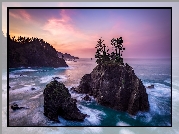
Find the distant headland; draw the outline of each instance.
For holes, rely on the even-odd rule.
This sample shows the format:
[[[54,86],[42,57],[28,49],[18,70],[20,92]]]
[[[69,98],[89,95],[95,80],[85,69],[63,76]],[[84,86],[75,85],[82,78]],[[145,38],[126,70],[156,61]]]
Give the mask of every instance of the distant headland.
[[[59,58],[63,58],[63,59],[68,61],[71,60],[75,60],[80,58],[78,57],[72,56],[72,55],[67,53],[57,52]]]

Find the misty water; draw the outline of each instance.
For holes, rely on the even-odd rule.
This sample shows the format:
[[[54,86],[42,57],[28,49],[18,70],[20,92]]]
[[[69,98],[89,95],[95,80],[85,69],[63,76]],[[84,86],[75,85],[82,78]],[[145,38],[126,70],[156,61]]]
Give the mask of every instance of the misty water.
[[[144,85],[147,86],[154,84],[154,89],[145,89],[147,90],[150,106],[150,112],[139,112],[136,116],[132,116],[124,112],[117,111],[97,104],[93,96],[91,102],[87,102],[82,99],[85,95],[83,94],[78,94],[71,91],[70,88],[78,86],[81,78],[85,74],[90,73],[97,64],[95,63],[95,59],[79,59],[77,62],[67,61],[69,67],[53,68],[30,68],[32,67],[24,68],[13,68],[9,69],[9,84],[11,88],[9,90],[9,108],[12,103],[16,103],[21,106],[28,107],[29,109],[13,111],[10,108],[9,113],[9,120],[11,125],[16,126],[36,126],[40,125],[45,126],[45,125],[50,126],[171,126],[171,90],[172,92],[171,83],[171,59],[124,59],[124,63],[127,63],[134,68],[135,74],[142,80]],[[73,98],[76,98],[78,101],[77,105],[81,112],[91,116],[85,118],[84,122],[78,122],[70,121],[66,120],[59,116],[60,123],[53,122],[48,120],[43,114],[43,91],[47,83],[49,83],[52,79],[52,77],[60,77],[59,81],[63,82],[70,92]],[[37,90],[31,90],[31,88],[35,88]]]

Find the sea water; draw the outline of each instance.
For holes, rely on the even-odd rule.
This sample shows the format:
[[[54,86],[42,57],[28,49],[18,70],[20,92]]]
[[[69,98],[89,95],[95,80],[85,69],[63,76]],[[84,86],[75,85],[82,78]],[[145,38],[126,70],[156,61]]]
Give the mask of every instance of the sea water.
[[[9,105],[15,102],[21,105],[28,107],[33,107],[33,111],[39,111],[34,116],[32,111],[29,118],[34,118],[34,122],[39,122],[44,119],[43,112],[43,91],[46,85],[55,77],[59,77],[59,81],[63,82],[70,92],[73,98],[76,98],[78,101],[77,105],[81,112],[90,116],[85,118],[83,122],[70,121],[66,120],[59,116],[60,124],[52,121],[48,121],[45,125],[52,126],[171,126],[172,122],[171,103],[172,103],[171,96],[172,89],[171,84],[171,59],[124,59],[124,63],[127,63],[134,68],[135,74],[141,79],[143,83],[146,87],[152,84],[155,85],[153,89],[146,88],[150,105],[150,111],[146,112],[138,112],[138,115],[132,116],[127,113],[114,110],[100,105],[96,103],[94,98],[91,97],[92,101],[90,102],[83,101],[84,94],[79,94],[75,93],[70,90],[71,87],[75,87],[79,85],[80,80],[84,74],[89,74],[97,64],[96,65],[95,59],[79,59],[77,62],[67,61],[69,67],[49,68],[45,67],[37,68],[30,68],[32,67],[24,68],[25,67],[17,68],[9,68],[9,86],[11,87],[7,93],[9,94]],[[15,115],[12,111],[8,113],[10,118],[15,118],[15,116],[25,116],[25,114],[17,110]],[[179,76],[173,76],[174,88],[175,95],[179,93],[176,89],[179,85],[175,81],[175,77],[177,78]],[[28,123],[27,125],[33,125],[33,119],[31,124]],[[39,98],[40,103],[36,104]],[[35,90],[31,90],[31,88],[35,88]],[[17,124],[19,124],[18,121],[17,119]]]

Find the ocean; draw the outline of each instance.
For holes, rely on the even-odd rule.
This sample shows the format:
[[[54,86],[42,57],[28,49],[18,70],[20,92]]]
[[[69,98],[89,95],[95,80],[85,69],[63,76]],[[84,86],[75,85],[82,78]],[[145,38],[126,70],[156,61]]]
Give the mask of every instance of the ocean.
[[[136,115],[132,116],[127,113],[114,110],[100,105],[96,103],[93,97],[91,102],[86,102],[81,99],[86,95],[74,93],[70,89],[71,87],[75,87],[79,85],[80,80],[84,74],[90,73],[97,64],[95,63],[95,59],[80,59],[76,62],[70,61],[66,61],[69,67],[51,68],[44,67],[40,68],[30,68],[32,67],[24,68],[25,67],[17,68],[9,68],[9,86],[11,87],[9,90],[9,109],[11,104],[16,103],[20,106],[30,108],[25,110],[19,110],[15,111],[9,110],[9,121],[10,125],[17,126],[80,126],[146,126],[171,126],[172,122],[171,103],[172,105],[171,94],[172,90],[171,83],[171,59],[124,59],[124,63],[127,63],[134,68],[135,74],[141,79],[143,83],[146,87],[152,84],[155,85],[153,89],[146,88],[148,95],[149,102],[150,106],[150,112],[140,112]],[[77,105],[81,112],[91,116],[85,118],[83,122],[68,121],[59,116],[60,123],[53,122],[46,119],[43,114],[43,91],[47,83],[51,81],[53,77],[60,77],[59,81],[63,82],[70,92],[73,98],[76,98],[78,101]],[[177,89],[179,85],[177,83],[172,87],[176,89],[173,91],[179,93]],[[178,76],[173,76],[174,78],[178,78]],[[35,90],[31,90],[31,88],[35,88]]]

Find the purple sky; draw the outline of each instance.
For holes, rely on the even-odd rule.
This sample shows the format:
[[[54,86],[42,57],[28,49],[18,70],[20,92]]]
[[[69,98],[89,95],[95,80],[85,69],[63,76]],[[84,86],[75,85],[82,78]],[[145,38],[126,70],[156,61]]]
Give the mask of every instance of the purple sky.
[[[55,47],[58,51],[62,52],[66,52],[79,57],[84,58],[90,57],[94,57],[95,53],[95,47],[97,43],[98,39],[102,37],[104,39],[104,43],[110,47],[110,40],[113,38],[123,37],[124,42],[123,44],[126,49],[123,54],[123,57],[144,58],[162,58],[171,56],[171,9],[61,9],[10,9],[9,16],[9,28],[11,36],[18,36],[35,37],[42,38],[49,43]]]

